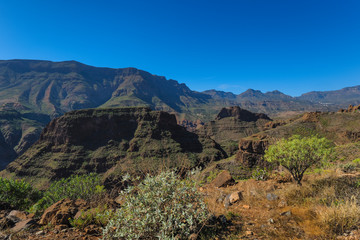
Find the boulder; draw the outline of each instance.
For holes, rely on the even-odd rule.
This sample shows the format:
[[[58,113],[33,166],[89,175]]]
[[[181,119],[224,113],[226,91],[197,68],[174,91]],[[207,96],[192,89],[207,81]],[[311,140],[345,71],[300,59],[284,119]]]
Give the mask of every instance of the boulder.
[[[37,225],[36,221],[35,221],[32,219],[26,219],[28,220],[23,220],[16,223],[14,227],[11,228],[10,231],[15,233],[33,226]]]
[[[229,197],[229,200],[230,204],[233,204],[237,202],[242,200],[243,198],[242,192],[238,191],[231,193]]]
[[[83,209],[87,209],[86,202],[83,200],[78,200],[74,201],[67,198],[59,201],[55,203],[45,210],[39,222],[42,225],[52,224],[53,225],[69,225],[69,219],[73,218],[76,214],[78,212]]]
[[[267,200],[272,201],[277,200],[279,198],[276,194],[272,193],[268,193],[266,196]]]
[[[231,185],[235,183],[235,181],[232,177],[229,171],[225,170],[226,171],[222,171],[211,183],[214,187],[220,188],[221,187],[225,187]]]

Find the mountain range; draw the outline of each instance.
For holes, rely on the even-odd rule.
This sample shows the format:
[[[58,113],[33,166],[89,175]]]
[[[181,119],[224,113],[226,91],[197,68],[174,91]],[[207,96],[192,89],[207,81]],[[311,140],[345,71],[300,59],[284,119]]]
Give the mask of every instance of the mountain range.
[[[263,93],[258,90],[250,89],[238,95],[228,92],[213,90],[199,92],[191,90],[184,84],[134,68],[113,68],[93,67],[74,61],[56,62],[36,60],[2,60],[0,64],[0,104],[1,108],[14,109],[21,112],[32,112],[44,114],[53,118],[61,115],[68,111],[87,108],[130,106],[148,106],[155,110],[161,110],[176,113],[179,118],[198,119],[205,121],[212,120],[222,107],[236,105],[255,112],[262,112],[271,115],[286,111],[334,110],[349,104],[356,104],[360,102],[360,85],[335,91],[305,93],[299,97],[293,97],[277,91]]]
[[[41,131],[49,121],[70,111],[88,108],[109,108],[134,106],[149,107],[154,110],[160,110],[175,114],[178,122],[188,123],[192,121],[208,122],[214,119],[217,113],[224,107],[237,106],[255,113],[265,113],[272,118],[276,118],[285,114],[294,114],[310,111],[335,111],[348,105],[360,103],[360,86],[350,87],[335,91],[317,92],[308,92],[296,98],[277,91],[263,93],[258,90],[250,89],[238,95],[233,93],[214,90],[208,90],[203,92],[193,91],[184,84],[161,76],[154,75],[148,72],[134,68],[114,68],[94,67],[74,61],[55,62],[38,60],[0,60],[0,169],[12,161],[36,141],[40,135]]]

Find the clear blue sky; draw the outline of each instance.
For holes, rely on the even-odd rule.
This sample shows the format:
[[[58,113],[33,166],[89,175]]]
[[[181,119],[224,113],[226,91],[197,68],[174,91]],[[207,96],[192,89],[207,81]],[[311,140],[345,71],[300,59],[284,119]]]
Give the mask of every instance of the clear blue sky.
[[[185,83],[193,90],[215,89],[239,93],[251,88],[265,91],[278,90],[294,96],[313,90],[333,90],[349,86],[360,85],[360,0],[354,0],[179,0],[130,0],[126,1],[58,0],[0,0],[0,59],[36,59],[60,61],[65,60],[76,60],[90,65],[119,68],[126,67],[135,67]]]

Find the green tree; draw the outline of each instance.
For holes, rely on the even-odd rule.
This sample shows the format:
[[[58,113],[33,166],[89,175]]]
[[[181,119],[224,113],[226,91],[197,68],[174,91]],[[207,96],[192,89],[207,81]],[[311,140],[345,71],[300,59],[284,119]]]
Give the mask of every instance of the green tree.
[[[315,136],[309,137],[300,137],[299,135],[295,135],[288,139],[283,139],[279,141],[275,144],[270,146],[266,151],[264,157],[266,161],[271,162],[277,163],[281,165],[287,169],[291,174],[295,181],[300,185],[304,174],[307,169],[316,164],[322,164],[328,161],[330,157],[333,153],[333,148],[331,142],[325,138],[320,138]]]

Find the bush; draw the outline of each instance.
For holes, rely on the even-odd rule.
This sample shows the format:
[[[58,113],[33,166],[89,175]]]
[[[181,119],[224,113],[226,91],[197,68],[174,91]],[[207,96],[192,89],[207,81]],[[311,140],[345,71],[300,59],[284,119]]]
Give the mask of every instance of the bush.
[[[332,206],[323,209],[319,211],[320,219],[325,226],[332,232],[336,234],[342,234],[346,231],[354,228],[359,226],[360,222],[360,209],[356,202],[355,198],[351,199],[341,203],[333,203]]]
[[[14,209],[23,210],[27,209],[30,205],[37,201],[41,196],[39,190],[33,189],[31,185],[27,183],[22,180],[13,180],[0,177],[0,206],[7,206]]]
[[[262,169],[258,167],[252,171],[252,178],[259,181],[261,180],[264,181],[268,179],[269,177],[269,173],[266,168]]]
[[[124,205],[116,211],[103,231],[103,239],[172,239],[176,236],[181,239],[187,238],[193,233],[197,233],[208,218],[209,214],[200,194],[197,190],[193,181],[187,180],[181,180],[176,176],[174,172],[164,172],[156,176],[152,177],[148,175],[138,186],[129,188],[120,194],[123,199]]]
[[[92,173],[88,175],[75,175],[68,178],[64,178],[51,184],[51,185],[47,191],[45,191],[44,196],[32,207],[31,211],[37,213],[35,212],[40,212],[60,200],[67,198],[74,200],[78,199],[89,200],[104,192],[104,186],[100,185],[101,184],[100,179],[96,174]]]
[[[323,163],[328,161],[333,152],[333,148],[330,143],[330,141],[325,138],[319,138],[315,136],[309,137],[302,137],[298,135],[294,135],[293,137],[287,140],[283,139],[279,141],[275,144],[270,146],[266,151],[264,157],[266,161],[270,162],[274,162],[279,164],[286,168],[291,174],[295,181],[300,185],[305,172],[308,169],[313,165]]]
[[[108,210],[106,205],[102,206],[99,206],[95,208],[85,211],[81,211],[81,215],[76,219],[72,219],[70,220],[70,224],[74,227],[81,230],[84,230],[87,226],[91,225],[95,225],[99,226],[104,227],[108,224],[109,217],[111,216],[112,212],[111,210]]]

